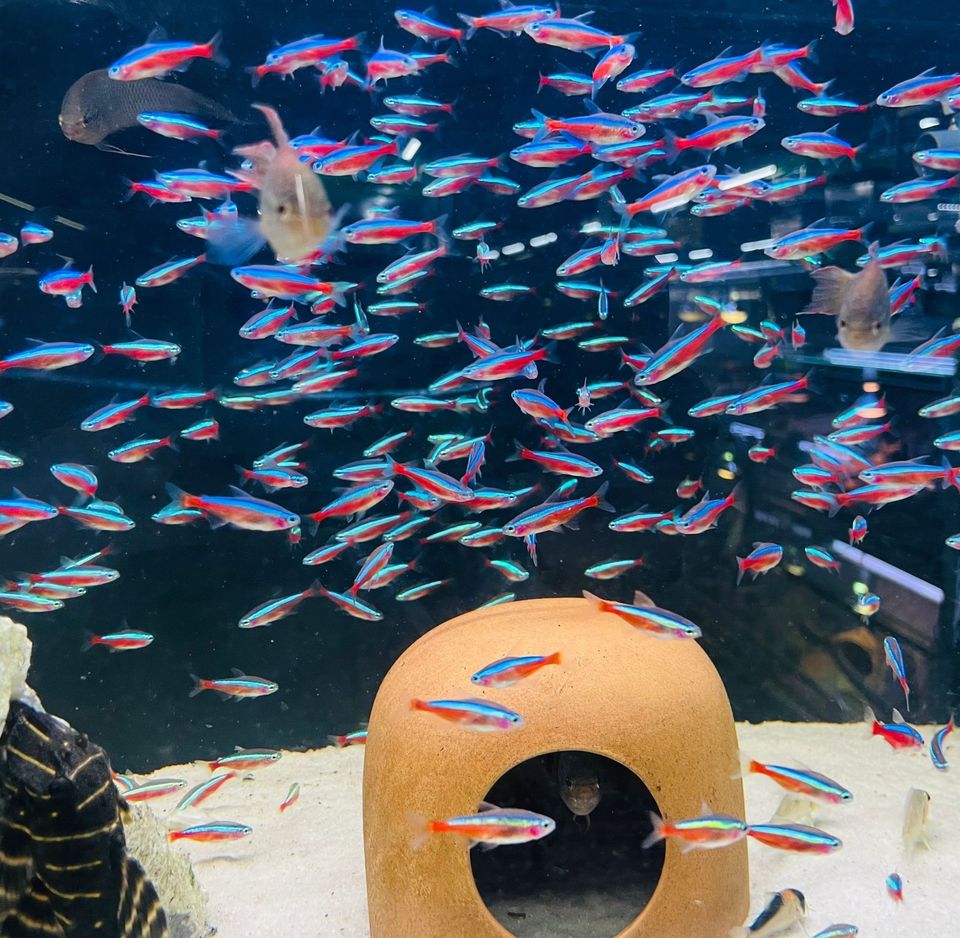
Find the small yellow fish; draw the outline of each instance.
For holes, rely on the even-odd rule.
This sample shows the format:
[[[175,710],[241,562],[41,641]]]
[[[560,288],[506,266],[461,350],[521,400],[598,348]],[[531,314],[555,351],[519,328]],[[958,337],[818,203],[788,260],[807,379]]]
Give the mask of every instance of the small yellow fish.
[[[905,851],[909,856],[919,846],[929,847],[925,829],[929,818],[931,795],[926,791],[912,787],[908,792],[905,804],[902,837]]]
[[[816,285],[811,301],[804,313],[819,313],[836,316],[839,342],[846,349],[866,351],[879,351],[891,338],[890,321],[891,313],[887,282],[877,254],[877,243],[870,245],[870,259],[862,270],[854,274],[834,266],[826,267],[812,272]]]

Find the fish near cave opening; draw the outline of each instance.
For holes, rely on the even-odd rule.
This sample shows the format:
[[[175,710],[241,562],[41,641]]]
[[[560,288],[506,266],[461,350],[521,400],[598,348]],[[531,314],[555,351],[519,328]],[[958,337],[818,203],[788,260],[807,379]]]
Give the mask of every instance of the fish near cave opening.
[[[555,819],[557,828],[546,838],[525,844],[485,850],[479,845],[471,850],[472,871],[479,894],[495,919],[516,938],[612,938],[638,917],[654,893],[663,869],[665,850],[663,842],[645,849],[641,844],[652,829],[649,812],[660,812],[655,798],[637,775],[620,763],[594,753],[574,750],[546,753],[527,760],[510,769],[494,784],[484,800],[499,807],[526,809]]]

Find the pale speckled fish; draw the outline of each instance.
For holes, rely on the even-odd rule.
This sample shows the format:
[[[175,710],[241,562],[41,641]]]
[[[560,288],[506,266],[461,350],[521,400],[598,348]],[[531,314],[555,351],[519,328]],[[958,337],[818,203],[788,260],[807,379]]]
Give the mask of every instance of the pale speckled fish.
[[[235,175],[251,181],[259,190],[259,222],[254,225],[239,219],[210,231],[209,241],[213,243],[215,260],[234,264],[240,258],[248,257],[265,239],[279,260],[301,260],[315,253],[323,242],[332,225],[330,203],[320,178],[300,158],[290,141],[277,112],[272,106],[254,104],[255,108],[263,114],[274,137],[275,145],[265,142],[240,148],[234,152],[252,161],[252,171],[235,171]]]
[[[115,149],[104,143],[105,138],[121,130],[139,126],[136,115],[145,111],[168,111],[193,115],[230,123],[236,122],[236,117],[225,107],[207,97],[179,84],[151,78],[127,82],[117,82],[109,78],[106,69],[99,69],[87,73],[71,85],[64,96],[59,115],[59,122],[62,132],[70,140],[108,150]]]
[[[879,351],[891,338],[890,321],[891,315],[889,295],[885,276],[878,257],[877,243],[870,245],[870,260],[860,272],[852,273],[834,266],[812,271],[816,284],[811,301],[803,313],[820,313],[836,316],[839,343],[846,349],[865,351]]]
[[[928,846],[926,834],[926,826],[929,819],[931,796],[927,791],[912,787],[908,792],[905,803],[902,836],[905,851],[909,856],[919,846]]]

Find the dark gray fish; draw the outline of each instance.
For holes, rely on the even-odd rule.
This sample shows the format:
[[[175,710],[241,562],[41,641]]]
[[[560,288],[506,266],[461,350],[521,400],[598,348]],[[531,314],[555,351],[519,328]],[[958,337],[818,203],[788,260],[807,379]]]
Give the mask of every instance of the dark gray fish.
[[[836,316],[839,343],[846,349],[866,351],[878,351],[893,337],[890,326],[891,312],[886,277],[877,257],[877,246],[875,242],[870,248],[870,259],[861,271],[854,273],[832,266],[812,271],[816,284],[812,299],[804,313],[819,313]]]
[[[558,763],[558,786],[561,799],[574,816],[587,818],[587,823],[589,828],[589,816],[598,805],[602,795],[598,774],[589,757],[571,753],[562,753]]]
[[[215,101],[182,85],[152,78],[130,81],[116,81],[109,78],[105,68],[88,73],[76,81],[67,91],[62,102],[59,118],[61,130],[67,138],[76,142],[96,146],[101,149],[112,149],[104,141],[106,137],[120,130],[138,126],[137,115],[144,111],[162,111],[183,113],[223,122],[233,123],[237,120],[229,110]]]
[[[4,803],[0,823],[0,936],[13,938],[168,938],[166,918],[155,890],[139,864],[126,851],[120,813],[121,805],[104,751],[61,720],[16,701],[12,701],[2,743],[5,758],[1,772]]]

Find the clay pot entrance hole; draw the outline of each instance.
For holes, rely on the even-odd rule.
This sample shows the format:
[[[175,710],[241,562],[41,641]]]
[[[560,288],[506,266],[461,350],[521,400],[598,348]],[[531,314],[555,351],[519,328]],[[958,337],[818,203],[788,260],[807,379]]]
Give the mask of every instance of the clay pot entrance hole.
[[[638,917],[655,891],[665,861],[663,844],[645,850],[640,846],[651,829],[649,811],[659,812],[657,802],[639,777],[618,762],[593,753],[570,751],[546,753],[525,761],[506,772],[493,786],[485,800],[500,806],[532,810],[557,820],[556,830],[540,842],[485,850],[475,846],[470,855],[475,884],[486,906],[501,925],[518,938],[613,938]],[[584,816],[598,794],[599,802]]]

